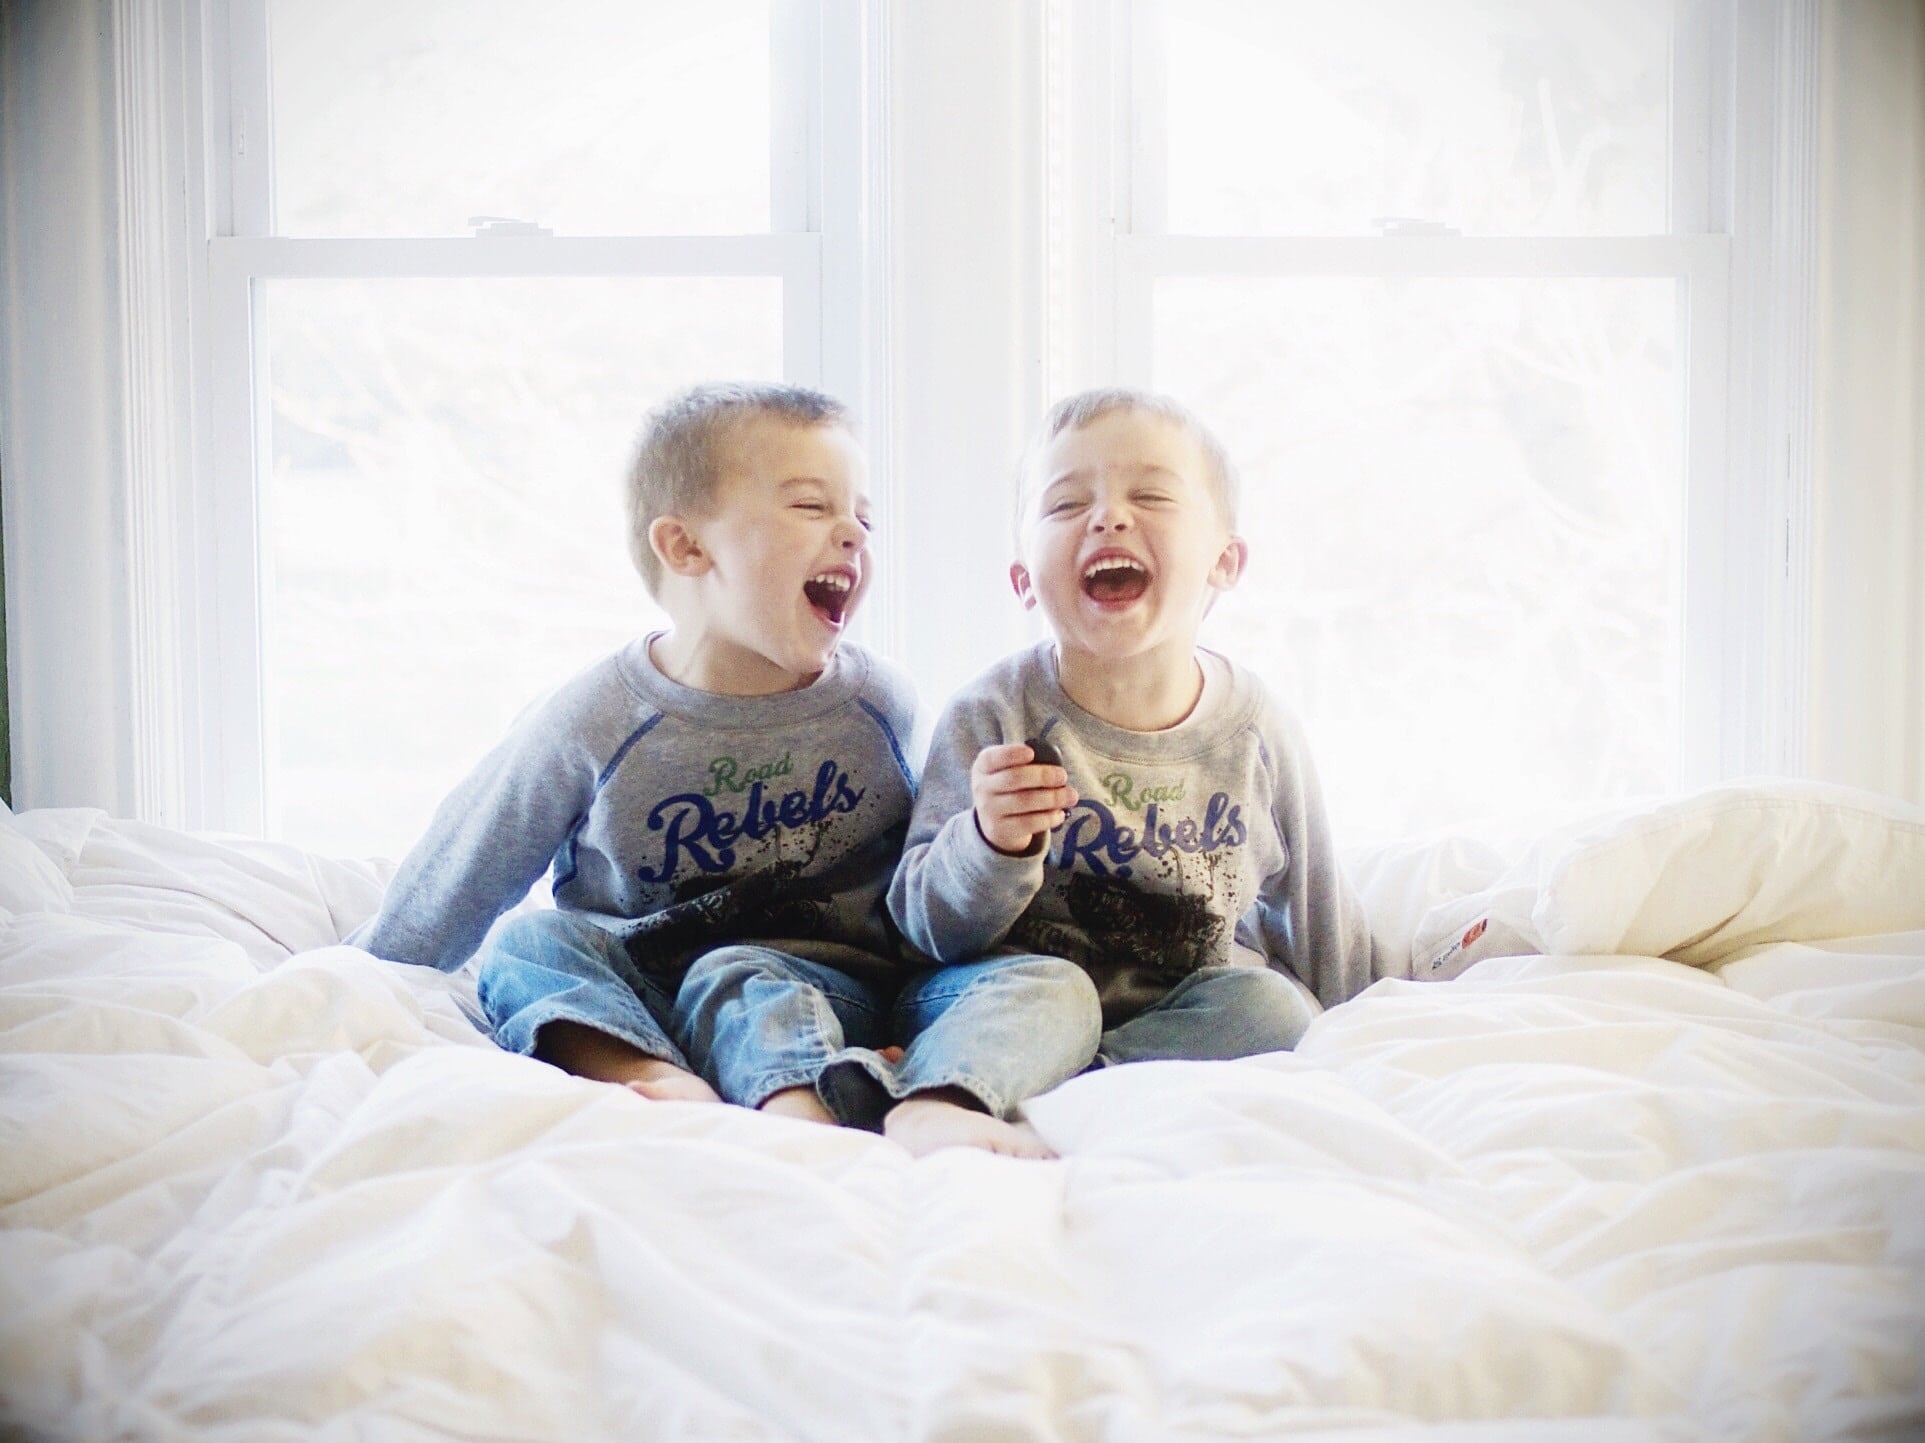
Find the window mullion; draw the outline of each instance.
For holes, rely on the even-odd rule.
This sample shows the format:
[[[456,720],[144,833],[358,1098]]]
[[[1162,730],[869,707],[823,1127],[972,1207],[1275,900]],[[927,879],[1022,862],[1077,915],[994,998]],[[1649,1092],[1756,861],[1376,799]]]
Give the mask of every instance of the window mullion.
[[[1047,389],[1053,397],[1110,381],[1117,373],[1118,342],[1115,301],[1119,293],[1117,236],[1128,227],[1130,100],[1123,69],[1128,49],[1128,0],[1049,0],[1046,38],[1047,250]]]
[[[237,236],[266,236],[273,232],[271,39],[265,0],[217,0],[217,53],[226,59],[221,75],[226,124],[223,184],[216,183],[218,233]]]
[[[815,232],[822,229],[819,178],[822,134],[819,98],[823,59],[821,7],[817,0],[773,0],[770,9],[770,230],[777,232]]]
[[[1128,78],[1127,141],[1128,171],[1126,216],[1130,233],[1156,236],[1167,231],[1167,110],[1163,63],[1157,46],[1163,32],[1161,17],[1163,0],[1121,0],[1131,8],[1124,55]]]

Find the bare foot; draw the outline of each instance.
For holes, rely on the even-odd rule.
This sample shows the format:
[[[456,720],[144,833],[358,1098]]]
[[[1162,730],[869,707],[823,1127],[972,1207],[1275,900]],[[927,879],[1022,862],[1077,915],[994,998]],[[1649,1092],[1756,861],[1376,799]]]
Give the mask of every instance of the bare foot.
[[[663,1060],[644,1059],[631,1065],[629,1075],[617,1080],[625,1087],[643,1097],[661,1101],[720,1102],[721,1098],[706,1081],[694,1074]]]
[[[905,1050],[902,1046],[892,1045],[878,1050],[878,1055],[885,1061],[893,1065],[901,1062],[905,1054]]]
[[[797,1086],[774,1093],[760,1104],[758,1110],[777,1115],[808,1121],[835,1125],[836,1118],[821,1101],[813,1087]]]
[[[657,1100],[721,1102],[719,1095],[700,1077],[668,1061],[653,1057],[621,1038],[571,1021],[558,1020],[542,1025],[536,1036],[535,1056],[576,1075],[622,1085],[642,1096]]]
[[[965,1106],[937,1095],[921,1094],[897,1103],[884,1118],[883,1133],[914,1156],[923,1156],[946,1147],[969,1146],[1012,1157],[1050,1159],[1056,1156],[1028,1124],[1002,1121],[972,1106]]]

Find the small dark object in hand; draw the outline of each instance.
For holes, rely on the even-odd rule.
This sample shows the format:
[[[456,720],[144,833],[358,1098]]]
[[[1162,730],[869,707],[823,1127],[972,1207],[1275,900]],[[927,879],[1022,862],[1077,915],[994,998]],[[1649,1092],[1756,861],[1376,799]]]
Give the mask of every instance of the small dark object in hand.
[[[1040,736],[1025,739],[1025,745],[1032,749],[1034,765],[1063,767],[1062,758],[1053,745]],[[1033,837],[1030,845],[1022,855],[1028,856],[1038,854],[1048,843],[1048,831],[1038,831]]]

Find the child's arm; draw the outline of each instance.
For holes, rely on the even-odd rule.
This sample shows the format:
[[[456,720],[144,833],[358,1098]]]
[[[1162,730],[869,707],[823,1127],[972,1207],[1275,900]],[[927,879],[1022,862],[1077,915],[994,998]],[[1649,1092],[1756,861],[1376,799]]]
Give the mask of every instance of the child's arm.
[[[1259,895],[1258,916],[1268,956],[1286,962],[1327,1009],[1358,994],[1376,978],[1372,936],[1362,906],[1342,869],[1330,830],[1320,785],[1299,727],[1291,723],[1272,730],[1276,780],[1272,814],[1289,853],[1286,869],[1265,881]]]
[[[595,769],[565,717],[553,705],[534,708],[440,805],[426,833],[403,860],[376,916],[347,940],[383,958],[451,971],[460,967],[479,945],[496,919],[525,896],[593,802]]]
[[[1044,841],[1076,799],[1060,766],[1037,766],[1026,743],[1002,743],[991,716],[965,717],[954,708],[944,717],[930,751],[904,851],[889,892],[889,908],[907,940],[923,954],[945,963],[977,960],[999,944],[1033,898],[1042,883]]]

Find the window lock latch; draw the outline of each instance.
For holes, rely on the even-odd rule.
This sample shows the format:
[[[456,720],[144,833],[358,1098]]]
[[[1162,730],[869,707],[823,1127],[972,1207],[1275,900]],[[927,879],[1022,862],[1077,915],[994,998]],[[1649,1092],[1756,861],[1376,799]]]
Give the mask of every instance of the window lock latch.
[[[1381,237],[1396,238],[1430,236],[1456,236],[1461,233],[1454,227],[1440,221],[1414,217],[1374,217],[1371,223]]]
[[[469,217],[467,223],[478,237],[531,236],[553,236],[553,230],[542,226],[535,222],[506,217],[482,215]]]

